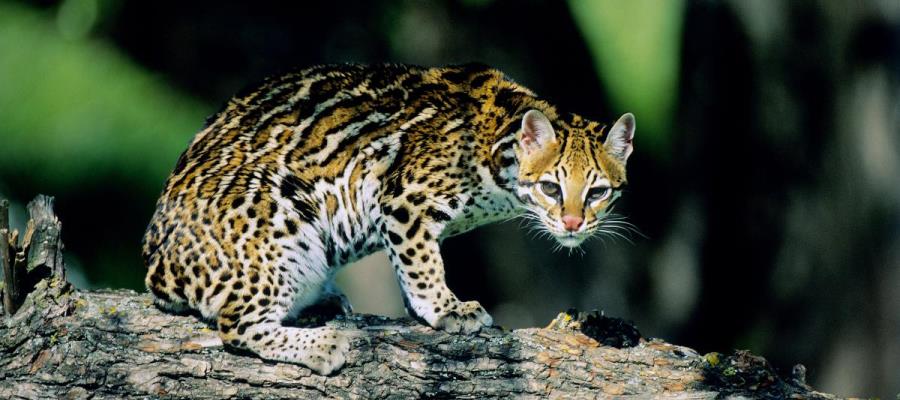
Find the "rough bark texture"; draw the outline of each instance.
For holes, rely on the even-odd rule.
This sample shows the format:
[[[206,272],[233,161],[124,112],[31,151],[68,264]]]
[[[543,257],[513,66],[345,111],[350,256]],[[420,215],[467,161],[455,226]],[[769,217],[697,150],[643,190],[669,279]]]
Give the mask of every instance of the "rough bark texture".
[[[0,292],[4,309],[15,311],[18,285],[14,283],[16,275],[13,271],[13,266],[10,260],[10,255],[12,247],[9,241],[9,216],[8,212],[9,204],[7,200],[4,199],[0,201],[0,271],[2,271],[4,279],[0,288]]]
[[[576,398],[637,397],[712,398],[736,395],[757,398],[834,398],[811,390],[804,382],[802,366],[797,366],[789,378],[777,375],[764,359],[741,351],[727,357],[719,354],[700,355],[691,349],[641,337],[632,325],[594,313],[564,312],[547,327],[505,331],[494,327],[472,336],[446,334],[409,321],[361,315],[341,317],[328,323],[354,335],[347,366],[331,377],[318,376],[300,365],[267,362],[251,355],[227,352],[215,332],[195,317],[168,314],[155,309],[149,296],[128,290],[76,291],[58,274],[35,285],[19,309],[0,323],[0,398],[354,398]],[[28,252],[29,257],[59,256],[59,248]]]
[[[18,231],[9,231],[8,202],[0,199],[0,263],[4,277],[2,289],[3,307],[10,315],[15,312],[25,299],[26,296],[40,279],[51,276],[56,276],[65,279],[65,267],[62,254],[63,248],[61,240],[61,224],[53,212],[53,197],[40,195],[27,205],[29,220],[21,244],[18,239]]]
[[[741,394],[753,397],[785,398],[790,396],[831,398],[810,390],[800,379],[778,377],[763,359],[744,353],[700,356],[693,350],[656,340],[638,339],[636,346],[619,348],[605,345],[601,341],[628,342],[629,326],[595,314],[562,314],[549,327],[504,331],[494,328],[473,336],[450,335],[407,321],[360,315],[329,322],[355,335],[347,366],[332,377],[321,377],[298,365],[265,362],[253,356],[226,352],[214,331],[193,316],[170,315],[154,308],[148,295],[126,290],[83,292],[73,290],[66,282],[57,279],[41,281],[17,313],[0,327],[0,398],[115,398],[157,396],[171,398],[398,398],[421,397],[450,398],[560,397],[587,398],[617,395],[664,395],[711,399],[719,395]],[[608,335],[597,340],[582,332],[593,330]]]

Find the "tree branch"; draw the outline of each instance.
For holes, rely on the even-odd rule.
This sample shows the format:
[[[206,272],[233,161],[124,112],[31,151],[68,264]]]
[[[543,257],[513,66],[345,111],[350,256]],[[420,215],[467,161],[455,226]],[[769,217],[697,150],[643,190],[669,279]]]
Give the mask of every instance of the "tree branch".
[[[154,307],[149,295],[126,290],[78,291],[58,276],[39,282],[15,314],[0,323],[0,398],[125,398],[136,397],[195,398],[464,398],[483,399],[517,397],[548,398],[589,398],[622,395],[667,396],[702,399],[734,394],[760,398],[835,398],[812,390],[803,381],[803,370],[799,366],[793,377],[779,377],[765,360],[742,351],[728,357],[717,354],[702,356],[692,350],[656,339],[643,339],[632,325],[594,313],[564,312],[547,327],[505,331],[495,327],[471,336],[444,333],[409,321],[362,315],[340,317],[327,323],[351,334],[353,339],[347,365],[331,377],[318,376],[302,366],[264,361],[252,355],[227,352],[215,331],[195,317],[167,314]]]

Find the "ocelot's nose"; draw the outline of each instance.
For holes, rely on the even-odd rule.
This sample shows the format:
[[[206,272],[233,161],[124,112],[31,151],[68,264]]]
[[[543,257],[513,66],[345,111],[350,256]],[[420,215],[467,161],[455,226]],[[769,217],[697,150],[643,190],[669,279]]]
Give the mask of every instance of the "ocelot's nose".
[[[566,230],[572,232],[577,231],[583,222],[583,218],[581,217],[570,215],[565,215],[562,217],[562,221]]]

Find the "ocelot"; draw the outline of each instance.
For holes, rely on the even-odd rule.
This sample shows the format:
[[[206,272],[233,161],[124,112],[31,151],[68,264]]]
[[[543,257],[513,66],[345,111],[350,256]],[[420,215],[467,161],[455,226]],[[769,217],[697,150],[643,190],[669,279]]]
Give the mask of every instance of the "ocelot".
[[[298,363],[326,375],[343,366],[349,340],[330,327],[302,328],[283,324],[305,308],[323,302],[338,302],[349,312],[347,301],[331,283],[338,268],[382,248],[389,254],[411,315],[434,328],[469,334],[493,323],[491,317],[477,301],[460,301],[446,285],[439,245],[442,239],[488,223],[524,214],[567,247],[575,247],[610,223],[610,208],[626,182],[625,165],[631,151],[636,120],[625,113],[608,131],[603,124],[562,112],[493,68],[476,64],[437,68],[390,65],[323,65],[265,80],[257,89],[234,96],[195,137],[170,175],[144,238],[143,255],[148,270],[146,284],[159,306],[172,310],[195,310],[215,324],[224,344],[253,352],[265,359]]]

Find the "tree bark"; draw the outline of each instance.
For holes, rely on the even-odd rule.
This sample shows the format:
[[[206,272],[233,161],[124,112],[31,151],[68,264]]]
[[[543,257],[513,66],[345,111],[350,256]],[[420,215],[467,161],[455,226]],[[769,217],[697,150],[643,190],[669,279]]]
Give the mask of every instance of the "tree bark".
[[[835,398],[807,387],[801,365],[789,377],[779,376],[765,360],[742,351],[726,357],[715,353],[701,356],[692,349],[642,337],[631,324],[595,313],[562,312],[548,327],[508,331],[493,327],[474,335],[447,334],[409,321],[366,315],[343,316],[327,322],[353,336],[347,365],[330,377],[320,376],[299,365],[264,361],[250,354],[238,354],[224,348],[214,329],[193,316],[167,314],[155,308],[149,295],[127,290],[76,291],[58,274],[37,283],[17,311],[0,323],[0,398],[171,398],[175,399],[270,398],[551,398],[666,397],[699,399],[734,396],[761,398]],[[35,257],[60,254],[54,249],[34,252]]]
[[[15,313],[35,284],[44,277],[55,276],[65,280],[65,267],[62,254],[63,246],[61,239],[61,224],[53,211],[54,197],[39,195],[27,205],[29,220],[21,244],[18,239],[18,231],[9,231],[8,201],[4,199],[0,200],[0,262],[2,266],[3,278],[2,295],[5,314]]]

